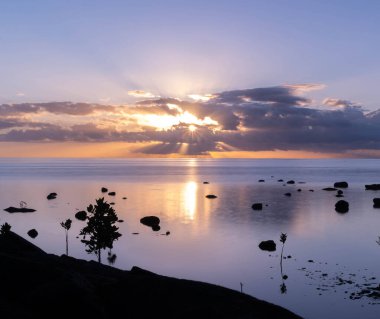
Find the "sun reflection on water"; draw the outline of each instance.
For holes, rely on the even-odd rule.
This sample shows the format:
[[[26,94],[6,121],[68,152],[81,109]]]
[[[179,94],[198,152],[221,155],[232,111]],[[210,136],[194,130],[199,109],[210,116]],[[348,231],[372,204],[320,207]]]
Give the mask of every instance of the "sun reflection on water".
[[[185,213],[186,217],[192,220],[194,219],[196,210],[197,196],[197,187],[198,189],[197,183],[193,181],[190,181],[186,183],[183,193]]]

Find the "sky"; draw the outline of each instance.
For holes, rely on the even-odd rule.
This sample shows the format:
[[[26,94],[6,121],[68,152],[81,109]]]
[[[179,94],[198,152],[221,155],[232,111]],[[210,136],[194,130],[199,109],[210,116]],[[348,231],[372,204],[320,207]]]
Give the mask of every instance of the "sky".
[[[380,157],[380,151],[380,91],[377,86],[380,81],[380,1],[338,0],[187,1],[49,0],[1,0],[0,5],[0,144],[0,156],[119,157],[306,157]]]

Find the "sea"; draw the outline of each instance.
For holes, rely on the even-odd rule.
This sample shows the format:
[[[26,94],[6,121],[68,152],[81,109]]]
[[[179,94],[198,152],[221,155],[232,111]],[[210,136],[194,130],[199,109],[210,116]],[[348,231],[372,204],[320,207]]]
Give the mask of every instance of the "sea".
[[[373,198],[380,197],[380,191],[365,190],[365,184],[380,183],[380,160],[372,159],[51,159],[1,158],[0,163],[0,224],[9,223],[13,231],[34,243],[48,253],[60,255],[65,254],[65,232],[60,223],[69,218],[73,220],[69,233],[69,255],[79,259],[98,260],[94,254],[88,254],[79,234],[86,222],[75,219],[75,214],[102,197],[112,205],[122,222],[117,224],[122,235],[115,243],[112,251],[117,257],[112,267],[128,270],[135,266],[166,276],[200,281],[226,287],[284,307],[305,318],[348,318],[374,319],[380,317],[380,300],[369,294],[380,284],[380,210],[373,207]],[[154,231],[140,222],[140,218],[153,215],[160,218],[160,231]],[[322,190],[342,181],[348,182],[348,188],[342,189],[344,198],[336,198],[337,192]],[[4,208],[21,205],[35,209],[33,213],[7,213]],[[335,204],[339,199],[349,202],[349,211],[341,214],[335,210]],[[276,244],[276,251],[260,250],[259,243],[272,239]],[[34,227],[39,235],[33,239],[26,233]],[[263,210],[252,210],[253,203],[263,203]],[[117,194],[113,196],[101,192],[102,186]],[[48,201],[47,194],[57,192],[57,198]],[[102,251],[103,263],[108,264],[107,251]],[[279,240],[282,233],[287,235],[284,244]],[[211,193],[217,198],[206,198]]]

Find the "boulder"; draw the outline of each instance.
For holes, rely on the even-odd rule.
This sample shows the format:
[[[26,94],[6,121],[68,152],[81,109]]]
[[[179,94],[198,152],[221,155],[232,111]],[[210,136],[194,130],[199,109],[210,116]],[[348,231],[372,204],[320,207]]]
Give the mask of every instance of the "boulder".
[[[217,198],[217,196],[213,194],[209,194],[205,196],[206,198],[213,199]]]
[[[349,203],[347,201],[343,200],[339,200],[335,205],[335,210],[340,213],[345,213],[349,211]]]
[[[374,198],[373,201],[373,207],[376,208],[380,208],[380,198]]]
[[[102,193],[104,193],[108,192],[108,189],[104,187],[102,187],[101,190]]]
[[[272,240],[266,240],[268,241],[263,241],[258,245],[261,250],[270,251],[276,251],[276,243]]]
[[[57,193],[53,192],[47,195],[47,199],[50,200],[55,199],[57,197]]]
[[[14,207],[10,206],[12,207],[9,207],[3,210],[6,211],[9,213],[24,213],[35,212],[36,210],[34,209],[22,207],[21,208]]]
[[[365,184],[365,189],[368,190],[380,190],[380,184],[367,184],[366,186]]]
[[[27,232],[27,233],[30,237],[34,239],[35,238],[38,236],[38,233],[36,229],[32,229]]]
[[[262,210],[263,206],[263,204],[261,203],[255,203],[252,205],[252,209],[255,210]]]
[[[335,188],[346,188],[348,187],[348,183],[344,181],[340,182],[335,182],[334,185]]]
[[[82,221],[86,220],[87,216],[87,212],[85,211],[79,211],[75,214],[75,218],[77,218],[77,219]]]

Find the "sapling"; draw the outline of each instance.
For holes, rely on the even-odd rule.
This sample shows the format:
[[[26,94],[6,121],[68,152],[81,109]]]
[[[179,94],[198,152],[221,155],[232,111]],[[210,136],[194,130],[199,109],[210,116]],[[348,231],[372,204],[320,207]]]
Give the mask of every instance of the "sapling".
[[[71,227],[72,221],[71,219],[67,219],[66,221],[60,223],[60,225],[64,228],[66,237],[66,254],[68,257],[68,231]]]

